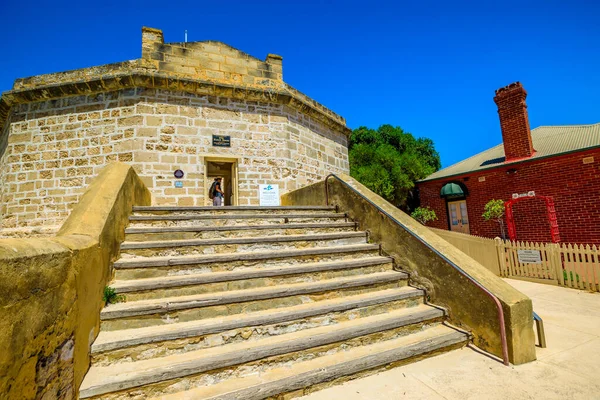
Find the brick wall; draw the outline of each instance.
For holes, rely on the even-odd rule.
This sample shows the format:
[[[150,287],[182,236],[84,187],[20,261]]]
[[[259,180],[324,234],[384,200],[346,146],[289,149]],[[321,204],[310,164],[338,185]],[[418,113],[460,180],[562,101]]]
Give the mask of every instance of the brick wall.
[[[445,199],[440,198],[441,187],[448,182],[461,181],[467,188],[470,194],[466,197],[471,234],[488,237],[500,236],[500,230],[497,223],[491,221],[485,222],[481,216],[484,211],[484,205],[491,199],[510,200],[513,193],[523,193],[533,190],[538,195],[553,196],[555,203],[561,239],[564,242],[600,244],[600,148],[576,153],[538,160],[533,160],[487,171],[418,184],[421,205],[433,207],[439,219],[428,225],[438,228],[448,229],[448,218]],[[515,222],[518,240],[551,241],[544,202],[536,199],[519,202],[514,207]],[[582,162],[585,157],[594,157],[594,162],[585,164]],[[507,174],[508,169],[517,169],[516,173]],[[483,177],[486,181],[480,182]]]
[[[2,199],[2,228],[0,237],[33,229],[42,234],[51,233],[54,227],[60,225],[87,185],[103,166],[112,161],[131,163],[152,192],[154,204],[184,205],[206,205],[204,181],[204,158],[207,154],[239,157],[239,199],[241,205],[258,204],[258,183],[279,183],[282,193],[316,181],[333,172],[348,172],[347,139],[344,133],[332,130],[321,123],[286,105],[238,100],[157,89],[137,88],[87,96],[78,96],[13,106],[11,121],[7,125],[8,145],[0,160],[0,176],[4,179]],[[212,148],[212,134],[231,135],[231,148]],[[183,188],[174,188],[173,172],[176,168],[184,170]]]

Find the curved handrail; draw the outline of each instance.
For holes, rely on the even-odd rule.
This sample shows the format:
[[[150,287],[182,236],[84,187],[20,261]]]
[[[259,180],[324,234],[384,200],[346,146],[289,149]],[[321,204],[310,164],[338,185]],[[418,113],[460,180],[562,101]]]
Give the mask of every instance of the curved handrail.
[[[465,271],[414,233],[406,226],[392,216],[376,204],[367,198],[346,182],[335,174],[331,173],[325,179],[325,189],[326,205],[329,205],[329,178],[333,177],[357,194],[393,221],[404,229],[411,235],[432,251],[471,282],[489,297],[493,300],[496,305],[498,312],[498,319],[500,327],[500,331],[502,350],[502,356],[504,365],[509,366],[508,350],[504,315],[501,304],[498,298],[486,288],[483,286]]]

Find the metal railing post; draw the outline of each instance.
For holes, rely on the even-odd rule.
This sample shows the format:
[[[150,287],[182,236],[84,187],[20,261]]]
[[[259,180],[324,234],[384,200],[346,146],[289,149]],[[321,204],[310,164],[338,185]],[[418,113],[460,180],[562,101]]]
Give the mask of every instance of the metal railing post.
[[[546,341],[544,327],[542,318],[534,312],[533,313],[533,318],[535,322],[538,337],[538,341],[541,348],[547,348]]]

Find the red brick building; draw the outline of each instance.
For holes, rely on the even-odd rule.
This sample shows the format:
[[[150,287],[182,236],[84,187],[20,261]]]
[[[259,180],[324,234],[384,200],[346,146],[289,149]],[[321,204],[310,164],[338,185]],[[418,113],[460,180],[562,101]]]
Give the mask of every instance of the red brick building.
[[[513,209],[517,240],[551,242],[551,237],[546,205],[542,196],[551,196],[554,202],[561,242],[600,244],[600,124],[563,126],[543,126],[530,130],[525,99],[528,92],[517,82],[496,91],[494,99],[498,107],[503,143],[435,173],[417,183],[421,207],[428,206],[435,210],[439,220],[427,224],[433,227],[489,237],[501,236],[498,222],[485,221],[482,216],[485,204],[492,199],[501,199],[507,201],[518,196],[528,198],[514,204]]]

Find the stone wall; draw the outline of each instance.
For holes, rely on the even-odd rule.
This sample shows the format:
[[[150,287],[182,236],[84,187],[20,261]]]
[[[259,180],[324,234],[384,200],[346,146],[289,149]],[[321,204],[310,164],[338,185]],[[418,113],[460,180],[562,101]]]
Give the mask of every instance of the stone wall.
[[[154,205],[206,205],[206,189],[204,185],[204,158],[207,154],[238,157],[240,206],[258,204],[258,184],[265,183],[279,184],[283,192],[317,181],[329,172],[348,172],[347,137],[343,132],[336,131],[284,104],[255,102],[157,89],[134,88],[86,96],[79,96],[15,105],[12,110],[12,117],[8,124],[8,145],[0,161],[0,174],[5,181],[2,202],[2,235],[33,234],[48,234],[63,222],[85,187],[104,165],[112,161],[120,161],[130,163],[151,191]],[[231,135],[231,148],[212,147],[212,134]],[[184,170],[183,188],[174,188],[173,172],[176,168]]]
[[[162,31],[150,28],[144,28],[142,34],[142,59],[155,63],[158,70],[188,76],[196,79],[218,81],[230,84],[244,85],[283,86],[282,56],[269,54],[265,61],[260,60],[221,42],[215,41],[170,43],[164,43]]]
[[[150,194],[131,167],[117,162],[105,167],[92,183],[56,236],[48,238],[22,238],[0,239],[0,398],[5,399],[72,399],[77,397],[77,390],[89,366],[90,347],[99,331],[103,289],[110,278],[112,262],[118,257],[120,243],[124,238],[124,230],[133,205],[149,205]]]
[[[207,205],[204,170],[207,157],[228,157],[237,160],[239,176],[237,196],[240,205],[258,204],[258,185],[264,183],[278,184],[282,193],[315,181],[332,172],[348,172],[347,139],[350,131],[342,117],[283,82],[282,57],[270,54],[263,61],[220,42],[164,43],[162,31],[151,28],[142,28],[142,58],[82,69],[17,79],[12,89],[0,96],[0,124],[4,130],[0,139],[0,196],[2,200],[0,236],[46,235],[55,231],[79,197],[83,188],[101,167],[112,161],[130,162],[151,190],[155,205]],[[231,148],[212,147],[212,135],[227,135],[231,137]],[[186,174],[181,188],[174,187],[173,171],[181,168]]]
[[[450,262],[459,267],[490,292],[500,301],[504,315],[509,359],[514,364],[522,364],[536,359],[531,300],[513,288],[486,268],[409,216],[347,175],[340,175],[340,180],[329,178],[329,203],[336,206],[359,224],[359,229],[368,231],[371,242],[380,244],[383,252],[393,258],[397,266],[410,273],[411,283],[427,289],[428,300],[447,309],[451,323],[461,326],[472,332],[475,344],[482,349],[498,356],[502,355],[501,335],[497,308],[493,301],[456,269],[451,266]],[[325,185],[322,181],[315,184],[292,191],[282,196],[282,205],[324,205],[323,196]]]
[[[4,156],[8,143],[8,137],[10,125],[6,123],[0,130],[0,219],[1,221],[1,216],[6,215],[8,209],[5,196],[7,192],[5,166],[8,158]],[[1,224],[0,226],[0,232],[1,230]]]

